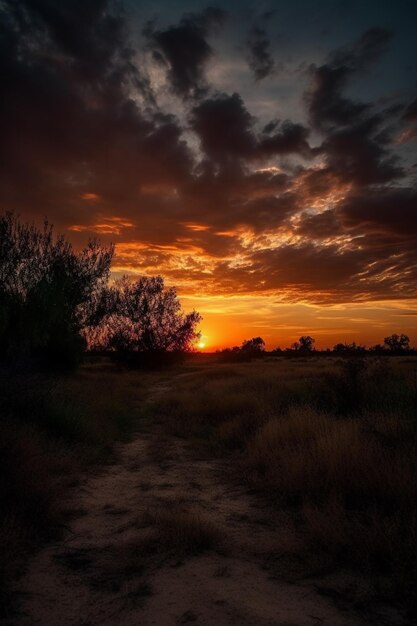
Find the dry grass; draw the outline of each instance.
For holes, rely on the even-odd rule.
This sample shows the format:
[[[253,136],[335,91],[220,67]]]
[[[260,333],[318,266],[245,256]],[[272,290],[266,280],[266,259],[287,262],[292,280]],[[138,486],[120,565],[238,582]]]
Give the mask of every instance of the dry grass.
[[[85,366],[71,376],[55,379],[43,375],[4,370],[0,372],[0,525],[3,531],[0,535],[0,614],[10,612],[9,589],[18,572],[25,554],[61,532],[66,518],[63,494],[67,488],[73,486],[92,463],[105,462],[110,458],[114,441],[127,437],[145,404],[146,382],[137,374],[116,370],[105,363],[93,364]]]
[[[157,529],[157,534],[159,546],[166,550],[171,551],[176,555],[181,557],[200,554],[200,553],[220,546],[222,536],[220,530],[213,521],[199,511],[193,510],[183,510],[175,506],[168,511],[160,510],[148,511],[145,518],[151,526]]]
[[[88,551],[64,552],[59,558],[69,567],[85,570],[85,574],[93,586],[113,592],[122,592],[139,599],[153,592],[147,580],[149,573],[167,563],[178,565],[183,559],[193,557],[211,549],[219,548],[222,544],[221,532],[216,525],[199,511],[182,509],[174,502],[170,510],[155,509],[149,510],[133,525],[135,536],[127,541],[109,546],[100,552],[92,553]]]
[[[269,361],[213,366],[213,371],[197,371],[176,379],[175,391],[167,394],[155,408],[158,415],[163,416],[170,433],[188,438],[194,446],[209,440],[212,452],[228,455],[249,484],[271,499],[271,504],[295,510],[307,549],[328,554],[338,566],[358,568],[372,578],[376,589],[383,590],[385,597],[405,599],[411,608],[417,600],[412,581],[417,576],[417,424],[415,412],[417,404],[416,359],[339,361],[331,358]],[[222,367],[227,375],[221,377]]]
[[[60,527],[59,491],[65,483],[63,475],[74,481],[77,473],[94,460],[106,460],[114,440],[125,437],[132,427],[132,417],[141,412],[147,387],[156,381],[165,391],[154,396],[152,413],[163,433],[150,451],[156,463],[169,459],[171,435],[187,438],[196,451],[223,456],[230,461],[230,472],[270,499],[271,505],[286,508],[299,523],[307,552],[326,553],[336,566],[354,568],[366,574],[380,593],[405,602],[412,608],[417,602],[413,582],[417,574],[417,422],[414,414],[417,404],[417,360],[409,359],[339,361],[331,358],[281,359],[232,364],[190,360],[165,376],[117,370],[114,366],[92,362],[73,376],[51,386],[46,380],[20,388],[10,384],[2,395],[4,423],[0,438],[4,443],[0,452],[0,500],[6,505],[1,523],[7,541],[0,541],[0,561],[12,564],[28,543],[41,539],[44,528],[50,534]],[[179,558],[222,546],[222,535],[214,523],[197,511],[187,511],[177,506],[148,513],[136,541],[115,549],[111,563],[103,557],[103,579],[114,585],[118,578],[132,578],[162,559]],[[0,587],[14,574],[13,567],[0,571]]]

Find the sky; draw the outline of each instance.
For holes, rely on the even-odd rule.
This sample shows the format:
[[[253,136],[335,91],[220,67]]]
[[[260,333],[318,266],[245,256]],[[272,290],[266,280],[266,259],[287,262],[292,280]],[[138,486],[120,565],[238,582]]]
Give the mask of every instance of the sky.
[[[304,334],[315,336],[317,348],[331,347],[338,342],[379,343],[392,332],[405,332],[417,346],[417,39],[415,35],[417,4],[414,0],[238,1],[213,3],[167,0],[113,2],[109,0],[0,0],[0,208],[40,223],[46,217],[78,247],[92,237],[116,244],[112,277],[162,274],[168,286],[176,286],[184,310],[197,309],[202,315],[202,340],[208,351],[237,344],[253,336],[262,336],[270,349],[287,346]]]

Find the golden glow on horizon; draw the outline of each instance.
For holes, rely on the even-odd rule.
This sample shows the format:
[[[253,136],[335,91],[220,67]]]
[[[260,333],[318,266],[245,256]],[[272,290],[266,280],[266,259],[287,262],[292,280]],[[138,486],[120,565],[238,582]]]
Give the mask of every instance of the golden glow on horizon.
[[[366,289],[380,281],[399,278],[395,264],[391,264],[372,274],[372,265],[365,266],[358,276],[358,285],[364,285],[360,301],[346,303],[347,294],[342,290],[321,288],[309,289],[309,284],[303,285],[296,278],[290,283],[291,273],[283,277],[283,286],[272,288],[267,275],[252,267],[254,252],[297,244],[298,236],[285,227],[257,233],[246,227],[240,227],[220,233],[235,239],[237,245],[226,249],[222,255],[208,253],[204,247],[205,225],[197,222],[183,222],[183,226],[196,235],[194,239],[178,236],[171,241],[151,242],[135,240],[133,230],[131,240],[117,243],[112,272],[113,279],[125,274],[132,276],[162,274],[168,287],[175,286],[184,312],[194,309],[202,315],[204,332],[195,344],[196,350],[210,352],[241,344],[243,340],[258,336],[264,338],[268,350],[288,347],[303,334],[315,336],[317,349],[332,348],[335,343],[353,341],[369,346],[383,342],[384,337],[395,332],[403,332],[410,336],[411,344],[417,345],[417,300],[372,301],[372,289]],[[81,233],[85,231],[112,235],[135,226],[126,218],[101,218],[92,226],[72,225],[69,230]],[[340,250],[359,245],[346,235],[337,240]],[[249,293],[244,278],[253,272],[253,291]],[[322,247],[336,243],[334,239],[320,242]],[[225,267],[224,281],[219,271],[219,264]]]
[[[204,348],[197,344],[197,349],[209,352],[241,344],[244,339],[260,336],[264,339],[268,350],[278,347],[287,348],[302,335],[307,334],[315,336],[317,349],[332,348],[336,343],[353,341],[370,346],[383,342],[384,337],[395,332],[405,332],[410,338],[412,346],[417,344],[417,301],[387,301],[339,304],[328,306],[321,306],[308,303],[293,303],[278,301],[277,295],[237,295],[233,296],[185,295],[179,291],[179,297],[185,312],[194,309],[200,312],[203,318],[202,327],[204,332],[199,341],[205,344]]]

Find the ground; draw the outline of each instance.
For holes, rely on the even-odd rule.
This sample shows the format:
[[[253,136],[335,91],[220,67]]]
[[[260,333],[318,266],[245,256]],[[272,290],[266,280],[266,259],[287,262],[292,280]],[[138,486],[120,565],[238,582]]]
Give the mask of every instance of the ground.
[[[19,583],[19,613],[9,622],[15,624],[108,625],[112,624],[168,625],[191,623],[205,625],[298,626],[324,624],[336,626],[369,624],[372,619],[360,604],[349,600],[343,602],[337,587],[346,585],[345,574],[327,573],[321,562],[317,569],[299,567],[294,559],[288,562],[287,554],[296,553],[299,539],[293,518],[235,475],[227,455],[213,455],[166,429],[165,416],[154,411],[145,418],[139,418],[130,441],[117,443],[111,463],[96,467],[79,485],[62,493],[69,519],[63,538],[42,548],[28,562],[25,574]],[[174,372],[151,378],[147,403],[156,406],[179,385],[179,378],[190,374]],[[373,612],[372,621],[379,624],[403,624],[399,613],[382,605]],[[131,388],[133,408],[135,389],[132,384]]]

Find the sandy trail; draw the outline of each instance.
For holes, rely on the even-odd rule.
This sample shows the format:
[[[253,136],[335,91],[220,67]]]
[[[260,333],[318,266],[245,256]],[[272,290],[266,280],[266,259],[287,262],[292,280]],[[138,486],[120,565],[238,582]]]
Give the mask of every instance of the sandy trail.
[[[154,423],[147,431],[137,433],[131,442],[118,445],[116,463],[89,477],[82,486],[70,495],[68,505],[80,512],[71,522],[64,540],[42,550],[31,562],[21,584],[22,612],[14,623],[23,624],[94,626],[112,624],[169,626],[173,624],[279,626],[324,624],[339,626],[364,624],[360,617],[337,608],[328,597],[319,594],[311,582],[292,584],[271,576],[263,566],[265,556],[290,539],[285,525],[275,524],[263,516],[262,506],[254,496],[226,481],[222,461],[198,459],[181,439],[163,437],[161,424]],[[154,510],[170,511],[179,505],[214,522],[221,531],[221,546],[198,555],[177,558],[171,554],[148,556],[144,570],[135,567],[135,545],[146,545],[146,538],[152,530],[143,520]]]

